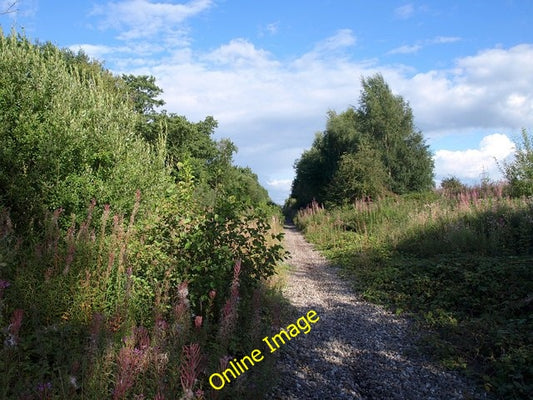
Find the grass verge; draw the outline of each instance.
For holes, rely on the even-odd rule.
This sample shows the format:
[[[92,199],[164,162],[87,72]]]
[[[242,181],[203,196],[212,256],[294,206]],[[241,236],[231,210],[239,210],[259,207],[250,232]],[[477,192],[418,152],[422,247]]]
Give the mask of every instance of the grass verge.
[[[359,202],[347,207],[327,211],[317,206],[299,212],[296,221],[309,240],[316,244],[326,256],[344,268],[345,273],[351,277],[356,288],[367,300],[386,305],[395,312],[411,314],[428,332],[420,344],[446,367],[461,370],[475,378],[486,391],[502,398],[527,398],[533,391],[533,311],[533,202],[529,199],[510,199],[492,195],[482,196],[471,190],[452,199],[434,194],[388,198],[375,203]]]

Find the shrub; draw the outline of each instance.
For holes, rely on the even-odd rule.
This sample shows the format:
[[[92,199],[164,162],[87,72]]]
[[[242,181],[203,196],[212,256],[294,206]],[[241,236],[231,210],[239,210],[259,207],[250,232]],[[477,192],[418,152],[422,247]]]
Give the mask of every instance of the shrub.
[[[455,196],[466,190],[466,186],[456,177],[449,177],[442,180],[440,185],[442,189],[447,196]]]
[[[528,196],[533,196],[533,137],[523,128],[521,135],[521,143],[516,143],[516,150],[514,156],[514,160],[510,163],[504,163],[501,169],[510,186],[510,192],[513,197]]]
[[[0,138],[2,144],[0,151],[0,203],[9,208],[15,227],[20,231],[27,229],[33,221],[42,220],[44,213],[62,207],[67,217],[72,213],[82,216],[88,200],[96,198],[103,203],[112,203],[120,212],[131,212],[133,205],[132,193],[141,188],[147,205],[163,194],[170,180],[164,165],[164,155],[158,156],[135,134],[135,125],[138,117],[126,97],[126,91],[121,81],[96,65],[70,62],[60,50],[51,45],[33,45],[24,37],[17,36],[14,32],[7,37],[0,33]]]

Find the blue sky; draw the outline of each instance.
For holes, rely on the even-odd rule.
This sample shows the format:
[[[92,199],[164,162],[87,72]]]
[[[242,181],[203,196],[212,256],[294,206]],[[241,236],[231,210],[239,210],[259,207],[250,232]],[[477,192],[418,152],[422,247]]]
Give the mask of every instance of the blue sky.
[[[533,0],[407,1],[309,0],[303,1],[197,0],[181,1],[153,0],[75,1],[19,0],[15,12],[0,17],[1,28],[6,32],[13,26],[35,40],[50,41],[60,47],[79,49],[100,60],[114,73],[152,74],[164,91],[165,108],[197,122],[210,114],[218,120],[217,138],[228,137],[239,147],[235,162],[253,168],[275,202],[282,203],[288,195],[294,172],[292,166],[303,150],[310,147],[316,132],[324,130],[327,110],[342,111],[358,102],[361,78],[380,72],[393,91],[408,100],[414,112],[416,126],[424,133],[435,159],[437,181],[452,174],[469,183],[478,182],[483,171],[496,180],[500,176],[494,158],[504,160],[513,153],[512,139],[518,137],[521,128],[533,129]],[[6,10],[14,0],[0,0],[0,10]]]

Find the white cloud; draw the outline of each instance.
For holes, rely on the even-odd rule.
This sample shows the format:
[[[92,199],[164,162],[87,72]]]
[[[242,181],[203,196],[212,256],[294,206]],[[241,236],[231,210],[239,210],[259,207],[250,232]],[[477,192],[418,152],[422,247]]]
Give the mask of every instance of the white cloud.
[[[413,16],[415,11],[413,4],[409,3],[395,9],[394,12],[396,16],[397,17],[403,19],[407,19]]]
[[[350,29],[340,29],[333,35],[317,43],[313,46],[312,50],[304,54],[293,62],[293,66],[300,68],[305,68],[305,66],[313,66],[318,62],[323,63],[325,67],[330,62],[337,64],[339,61],[347,58],[346,52],[348,48],[353,47],[356,43],[357,39]]]
[[[184,4],[174,4],[166,2],[151,2],[147,0],[123,0],[125,1],[110,2],[102,6],[96,6],[91,13],[94,16],[103,16],[104,18],[100,25],[100,29],[113,29],[120,32],[119,39],[127,40],[151,37],[162,32],[174,37],[175,41],[186,43],[186,32],[181,25],[186,19],[194,16],[206,10],[212,6],[212,0],[192,0]]]
[[[456,42],[461,41],[461,38],[459,37],[452,37],[440,36],[431,40],[430,42],[434,44],[439,44],[452,43]]]
[[[115,53],[118,49],[113,47],[104,45],[80,44],[74,44],[70,46],[69,45],[69,49],[75,52],[82,51],[91,57],[100,60],[104,60],[107,55]]]
[[[388,54],[412,54],[418,52],[422,47],[422,45],[403,45],[388,52]]]
[[[248,165],[257,173],[274,200],[281,203],[288,195],[294,160],[300,156],[302,150],[311,146],[315,132],[325,129],[327,109],[343,111],[350,105],[357,105],[361,77],[381,73],[394,92],[403,96],[411,104],[417,125],[429,139],[441,135],[454,135],[473,130],[484,133],[519,131],[522,126],[533,127],[533,45],[525,44],[506,49],[490,49],[456,60],[452,69],[417,72],[405,66],[386,66],[375,60],[354,61],[350,50],[358,41],[350,29],[342,29],[314,45],[308,52],[291,59],[280,59],[248,40],[237,37],[208,52],[193,51],[189,45],[174,47],[161,42],[164,57],[159,60],[127,52],[137,46],[151,50],[145,39],[127,42],[114,62],[121,72],[154,75],[163,89],[167,109],[195,121],[212,114],[219,122],[216,137],[230,137],[240,150],[235,159],[241,165]],[[436,174],[442,178],[451,173],[478,180],[484,165],[486,170],[493,168],[491,138],[479,148],[464,153],[439,150],[436,155]],[[419,47],[457,42],[460,38],[449,36],[440,36],[414,44]],[[117,26],[121,32],[133,32],[136,15],[121,18]],[[96,46],[90,50],[111,58],[118,52],[117,48]],[[202,4],[206,7],[211,3],[193,1],[184,5],[199,12]],[[155,22],[144,35],[163,29]],[[184,21],[186,13],[177,14],[176,21]],[[136,0],[141,4],[162,4]],[[418,49],[405,46],[404,51]]]
[[[158,53],[164,51],[163,47],[156,45],[152,45],[145,42],[140,42],[136,43],[130,43],[126,46],[114,46],[87,44],[74,44],[69,46],[69,49],[75,52],[80,50],[92,58],[105,62],[110,60],[117,66],[131,67],[137,63],[141,65],[154,65],[155,61],[146,58]]]
[[[478,128],[498,130],[503,129],[518,130],[522,127],[533,126],[533,45],[525,44],[506,49],[493,49],[482,51],[475,55],[457,60],[455,67],[449,70],[435,70],[417,74],[411,78],[401,77],[394,86],[412,105],[419,127],[426,132],[434,132],[453,129]]]
[[[346,48],[352,46],[356,43],[356,38],[353,33],[350,29],[342,29],[337,31],[335,35],[329,37],[322,41],[317,43],[315,46],[314,52],[323,53],[340,49]]]
[[[258,36],[262,38],[262,37],[269,36],[274,36],[278,34],[280,30],[280,23],[281,22],[278,21],[264,25],[259,26],[258,31]]]
[[[433,45],[453,43],[461,40],[461,37],[453,37],[439,36],[432,39],[418,41],[415,45],[403,45],[393,49],[386,54],[392,55],[397,54],[413,54],[417,52],[425,47]]]
[[[435,154],[434,158],[438,181],[450,176],[455,176],[465,182],[479,181],[482,174],[487,174],[491,179],[496,180],[502,179],[496,160],[500,163],[506,159],[514,153],[515,145],[506,135],[500,134],[493,134],[484,137],[481,142],[478,149],[469,149],[461,151],[438,150]]]
[[[244,39],[233,39],[227,44],[221,46],[205,56],[203,59],[221,65],[229,65],[233,68],[240,68],[244,66],[258,68],[274,67],[278,64],[271,60],[271,55],[266,51],[258,49],[251,43]]]
[[[292,182],[292,179],[273,179],[266,182],[269,187],[285,190],[290,190]]]

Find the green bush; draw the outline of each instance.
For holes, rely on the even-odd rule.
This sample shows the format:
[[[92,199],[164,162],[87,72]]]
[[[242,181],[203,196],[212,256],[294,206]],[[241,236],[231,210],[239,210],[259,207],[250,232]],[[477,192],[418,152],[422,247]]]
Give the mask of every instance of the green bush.
[[[533,137],[523,128],[521,135],[521,143],[516,143],[516,150],[514,155],[514,159],[511,163],[507,163],[503,165],[502,171],[510,186],[512,196],[516,197],[525,196],[533,196]]]
[[[147,204],[153,204],[170,182],[164,163],[164,155],[157,155],[139,138],[134,129],[138,116],[126,98],[126,89],[120,80],[95,65],[69,62],[64,53],[52,45],[33,45],[24,37],[17,36],[14,32],[7,37],[0,33],[0,138],[2,144],[0,151],[0,202],[8,208],[17,230],[25,230],[33,221],[41,220],[44,213],[62,207],[67,216],[73,213],[82,216],[90,198],[95,198],[102,203],[111,203],[122,212],[132,211],[135,190],[142,189]]]

